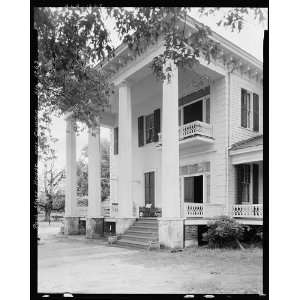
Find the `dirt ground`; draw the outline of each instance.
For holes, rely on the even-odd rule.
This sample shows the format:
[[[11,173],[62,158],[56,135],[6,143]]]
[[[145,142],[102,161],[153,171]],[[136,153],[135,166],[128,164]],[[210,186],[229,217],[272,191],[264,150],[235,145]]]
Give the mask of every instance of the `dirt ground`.
[[[172,253],[167,250],[136,250],[113,247],[109,246],[105,240],[88,240],[83,236],[68,237],[59,234],[59,227],[62,223],[53,223],[49,225],[43,222],[39,227],[39,235],[41,239],[38,246],[38,292],[61,293],[69,292],[74,293],[163,293],[203,293],[207,294],[226,293],[262,293],[262,249],[232,250],[212,250],[200,248],[192,248],[186,249],[181,252]]]

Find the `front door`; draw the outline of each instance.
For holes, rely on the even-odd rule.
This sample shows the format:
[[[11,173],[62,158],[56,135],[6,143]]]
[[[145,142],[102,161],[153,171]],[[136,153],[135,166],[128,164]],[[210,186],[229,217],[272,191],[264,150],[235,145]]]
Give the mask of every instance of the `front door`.
[[[148,172],[144,174],[145,180],[145,207],[147,204],[151,204],[151,207],[154,208],[155,206],[155,173],[153,172]]]

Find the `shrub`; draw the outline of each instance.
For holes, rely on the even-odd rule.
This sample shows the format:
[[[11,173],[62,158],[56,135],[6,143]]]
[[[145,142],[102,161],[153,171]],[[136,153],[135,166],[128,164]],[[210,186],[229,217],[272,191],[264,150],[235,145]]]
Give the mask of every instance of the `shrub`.
[[[202,237],[208,241],[208,247],[212,248],[233,247],[238,245],[240,239],[242,239],[244,232],[244,227],[235,220],[227,216],[221,216],[207,223],[208,229],[207,233]]]

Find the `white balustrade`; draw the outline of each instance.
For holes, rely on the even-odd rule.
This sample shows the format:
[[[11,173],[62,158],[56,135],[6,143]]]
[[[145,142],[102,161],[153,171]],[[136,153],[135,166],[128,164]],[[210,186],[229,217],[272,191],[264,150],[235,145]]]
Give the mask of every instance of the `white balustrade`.
[[[212,138],[212,125],[204,122],[198,121],[193,121],[195,122],[188,123],[179,127],[179,140],[182,140],[188,137],[198,135],[204,136]],[[162,133],[158,133],[158,144],[162,144]]]
[[[197,135],[201,135],[209,137],[212,137],[212,125],[204,122],[198,121],[193,121],[195,122],[188,123],[184,125],[180,126],[179,131],[179,139],[181,140],[187,137]]]
[[[233,217],[252,218],[263,218],[263,205],[261,204],[241,204],[239,205],[233,205],[233,209],[232,211]]]
[[[184,216],[187,217],[203,217],[203,204],[201,203],[184,203]]]

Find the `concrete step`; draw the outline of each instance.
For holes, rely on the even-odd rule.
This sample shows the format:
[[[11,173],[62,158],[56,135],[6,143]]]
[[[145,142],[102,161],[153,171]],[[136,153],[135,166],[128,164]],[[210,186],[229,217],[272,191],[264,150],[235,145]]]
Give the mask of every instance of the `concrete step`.
[[[138,229],[139,230],[133,229],[135,228],[130,228],[126,233],[126,234],[137,235],[142,236],[146,236],[151,237],[153,234],[158,235],[158,231],[146,231]]]
[[[134,235],[127,232],[126,234],[122,235],[122,240],[123,238],[126,239],[136,241],[142,241],[147,242],[151,240],[152,241],[158,241],[158,235],[154,236],[150,236]]]
[[[138,230],[151,231],[158,232],[158,227],[150,226],[146,225],[146,226],[142,224],[141,225],[137,224],[135,224],[131,226],[130,229]]]
[[[141,220],[135,222],[137,223],[134,224],[142,224],[154,226],[158,226],[158,222],[146,221],[142,220],[140,221]]]
[[[156,219],[140,218],[136,221],[139,222],[155,223],[158,223],[158,220]]]
[[[149,247],[149,242],[137,241],[127,239],[123,238],[122,238],[116,242],[116,245],[127,246],[138,248],[148,249]]]

